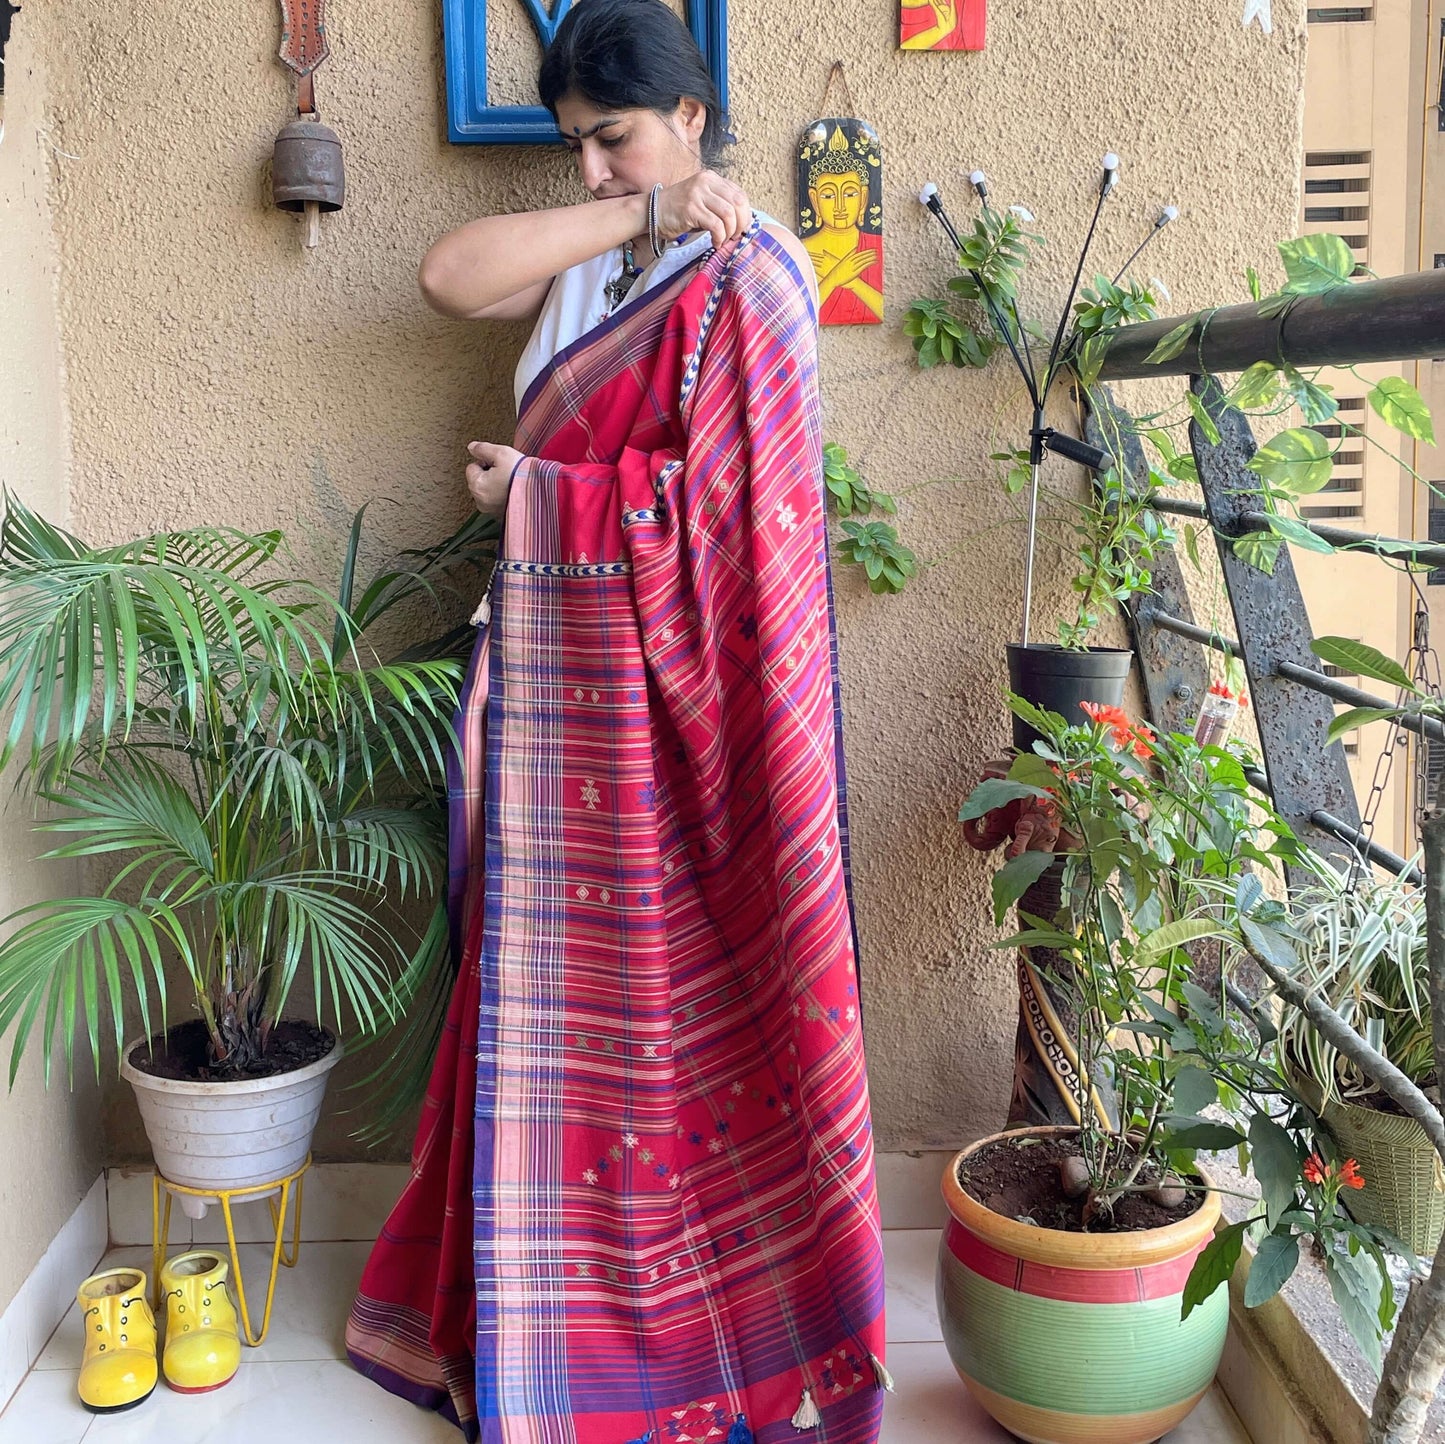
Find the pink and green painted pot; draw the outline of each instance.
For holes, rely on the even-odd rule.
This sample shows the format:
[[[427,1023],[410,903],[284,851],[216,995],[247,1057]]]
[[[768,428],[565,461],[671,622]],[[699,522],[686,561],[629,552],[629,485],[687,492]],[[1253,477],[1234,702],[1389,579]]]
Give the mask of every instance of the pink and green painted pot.
[[[1086,1234],[1039,1228],[993,1213],[966,1193],[958,1182],[958,1168],[970,1155],[1003,1138],[1073,1132],[1069,1129],[1042,1128],[993,1135],[960,1152],[944,1174],[943,1190],[951,1217],[942,1240],[937,1278],[938,1311],[949,1356],[972,1394],[1001,1425],[1030,1444],[1150,1444],[1178,1425],[1207,1391],[1218,1367],[1228,1322],[1228,1295],[1223,1286],[1181,1322],[1181,1295],[1194,1260],[1209,1241],[1220,1214],[1219,1197],[1210,1192],[1194,1215],[1166,1227],[1118,1234]]]

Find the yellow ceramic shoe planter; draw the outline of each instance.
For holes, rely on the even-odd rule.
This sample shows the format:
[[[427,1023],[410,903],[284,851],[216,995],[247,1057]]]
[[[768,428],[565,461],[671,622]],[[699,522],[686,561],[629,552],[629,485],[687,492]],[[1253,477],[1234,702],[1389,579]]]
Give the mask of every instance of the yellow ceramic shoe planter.
[[[161,1269],[160,1282],[166,1309],[166,1335],[162,1361],[165,1378],[172,1389],[184,1393],[199,1393],[217,1389],[230,1381],[239,1367],[240,1351],[236,1314],[227,1287],[228,1264],[220,1254],[198,1250],[169,1260]]]
[[[79,1397],[86,1409],[96,1413],[117,1412],[134,1407],[150,1395],[157,1381],[156,1327],[148,1299],[148,1282],[144,1271],[132,1268],[118,1268],[95,1274],[82,1282],[76,1294],[84,1328],[84,1344],[78,1384]]]

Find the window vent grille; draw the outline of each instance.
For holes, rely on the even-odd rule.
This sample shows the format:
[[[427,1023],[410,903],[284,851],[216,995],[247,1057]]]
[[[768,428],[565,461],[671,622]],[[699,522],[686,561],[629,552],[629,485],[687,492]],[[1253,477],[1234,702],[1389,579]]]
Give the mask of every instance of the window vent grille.
[[[1428,518],[1428,540],[1432,542],[1445,542],[1445,507],[1430,507]],[[1445,585],[1445,568],[1433,568],[1427,574],[1426,580],[1428,585],[1434,586]],[[1441,484],[1436,482],[1435,487],[1439,488]]]
[[[1336,445],[1331,478],[1321,492],[1347,494],[1348,499],[1333,499],[1329,505],[1301,506],[1300,515],[1317,519],[1360,518],[1364,509],[1364,440],[1360,433],[1365,425],[1365,399],[1361,397],[1337,397],[1338,414],[1335,420],[1315,425],[1312,429]]]
[[[1340,236],[1350,248],[1358,264],[1368,264],[1369,246],[1371,152],[1311,152],[1306,154],[1305,175],[1306,202],[1303,213],[1304,231],[1308,234],[1332,233]]]

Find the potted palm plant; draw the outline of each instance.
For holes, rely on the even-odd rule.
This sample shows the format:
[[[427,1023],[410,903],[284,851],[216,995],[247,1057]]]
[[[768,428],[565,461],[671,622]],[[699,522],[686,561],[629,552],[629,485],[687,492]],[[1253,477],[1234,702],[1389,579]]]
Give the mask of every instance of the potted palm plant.
[[[1292,897],[1290,921],[1300,962],[1296,977],[1429,1097],[1439,1097],[1430,1019],[1425,899],[1405,874],[1382,881],[1367,866],[1343,872],[1326,859],[1309,856],[1315,882]],[[1358,1066],[1343,1058],[1323,1035],[1294,1012],[1281,1028],[1281,1054],[1302,1097],[1314,1108],[1342,1153],[1358,1160],[1365,1182],[1346,1199],[1352,1216],[1390,1231],[1420,1256],[1433,1256],[1445,1231],[1445,1175],[1423,1126],[1403,1113]]]
[[[0,708],[10,719],[0,754],[45,810],[36,826],[59,839],[47,857],[117,862],[94,894],[39,902],[6,918],[0,952],[0,1027],[14,1028],[11,1075],[38,1032],[48,1080],[57,1036],[71,1071],[78,1036],[95,1059],[113,1039],[163,1176],[194,1188],[234,1188],[283,1176],[303,1164],[347,1018],[363,1039],[385,1028],[444,963],[448,938],[437,883],[444,873],[444,757],[462,671],[459,634],[410,652],[382,655],[370,639],[405,601],[434,592],[453,567],[474,565],[483,528],[474,523],[444,545],[358,584],[363,515],[355,517],[336,593],[280,572],[284,537],[214,528],[151,535],[116,547],[93,548],[7,497],[0,533]],[[302,981],[309,982],[315,1020],[287,1015]],[[141,1037],[125,1039],[126,1000],[140,1015]],[[175,982],[184,979],[187,1016],[175,1017]]]

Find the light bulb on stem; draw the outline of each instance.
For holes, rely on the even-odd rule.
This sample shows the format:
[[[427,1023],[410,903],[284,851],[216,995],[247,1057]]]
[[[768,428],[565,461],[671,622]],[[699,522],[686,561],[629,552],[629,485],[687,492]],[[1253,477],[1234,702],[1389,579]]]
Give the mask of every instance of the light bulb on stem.
[[[1113,281],[1118,284],[1143,251],[1166,226],[1179,217],[1179,210],[1177,206],[1169,204],[1162,207],[1151,229],[1131,254],[1115,276]]]

